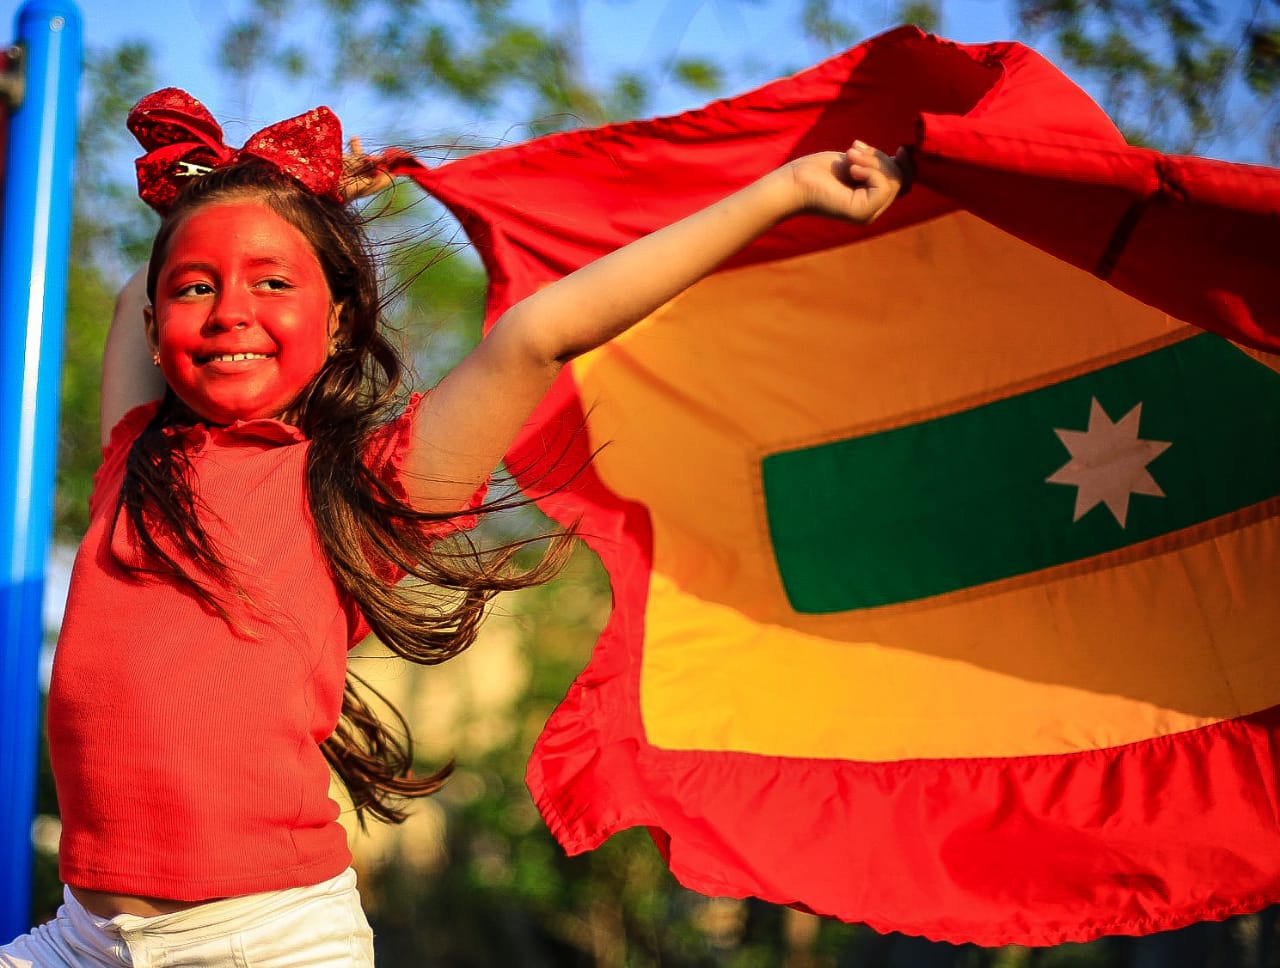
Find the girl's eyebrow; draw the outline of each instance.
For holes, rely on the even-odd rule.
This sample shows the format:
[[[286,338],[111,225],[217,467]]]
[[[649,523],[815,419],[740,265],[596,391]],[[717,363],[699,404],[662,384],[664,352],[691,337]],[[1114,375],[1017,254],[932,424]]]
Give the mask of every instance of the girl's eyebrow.
[[[212,262],[197,260],[188,260],[167,264],[164,269],[164,274],[168,275],[179,272],[194,271],[202,271],[211,272],[216,268]],[[251,258],[245,261],[250,268],[276,268],[287,269],[293,267],[293,263],[284,257],[269,255]]]
[[[291,268],[294,263],[282,256],[276,256],[263,256],[257,257],[247,260],[247,264],[251,267],[255,268],[262,267],[268,267]]]
[[[209,271],[213,268],[210,263],[194,260],[178,262],[169,262],[164,265],[162,271],[162,275],[171,275],[179,272],[196,271]]]

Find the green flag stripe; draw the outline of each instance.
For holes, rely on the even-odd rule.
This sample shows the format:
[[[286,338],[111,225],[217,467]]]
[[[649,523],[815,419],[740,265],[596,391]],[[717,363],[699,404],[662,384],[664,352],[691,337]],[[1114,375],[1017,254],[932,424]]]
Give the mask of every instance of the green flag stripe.
[[[762,468],[766,510],[778,567],[792,607],[801,613],[830,613],[911,601],[1091,557],[1209,520],[1280,494],[1280,377],[1216,336],[1201,335],[1142,356],[1053,385],[928,422],[765,457]],[[1141,403],[1138,438],[1170,443],[1146,468],[1165,496],[1129,495],[1125,526],[1101,503],[1073,522],[1078,487],[1046,481],[1073,457],[1054,429],[1086,431],[1094,398],[1115,423]]]

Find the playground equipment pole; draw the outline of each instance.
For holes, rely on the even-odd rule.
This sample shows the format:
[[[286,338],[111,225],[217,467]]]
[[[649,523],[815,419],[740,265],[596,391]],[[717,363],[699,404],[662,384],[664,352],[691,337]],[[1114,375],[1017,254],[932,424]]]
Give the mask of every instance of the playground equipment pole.
[[[2,243],[0,247],[0,579],[0,797],[0,944],[29,929],[34,799],[39,710],[38,661],[42,638],[42,600],[51,522],[71,214],[72,175],[76,124],[76,99],[81,63],[81,19],[71,0],[27,0],[16,16],[16,53],[25,76],[10,116],[5,167]]]

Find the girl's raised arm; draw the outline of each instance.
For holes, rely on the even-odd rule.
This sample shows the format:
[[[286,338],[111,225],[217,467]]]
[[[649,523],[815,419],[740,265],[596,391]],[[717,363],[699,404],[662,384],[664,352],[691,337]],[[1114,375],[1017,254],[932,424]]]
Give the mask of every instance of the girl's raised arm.
[[[131,277],[118,294],[104,350],[100,400],[100,429],[103,446],[108,442],[111,430],[123,415],[135,406],[163,397],[165,384],[158,368],[153,365],[144,330],[144,309],[148,303],[145,288],[147,267],[145,265]]]
[[[496,467],[517,432],[547,390],[564,363],[618,335],[707,274],[770,227],[797,213],[821,214],[865,224],[877,218],[899,193],[903,175],[894,159],[858,141],[846,153],[824,152],[792,161],[715,204],[601,258],[508,309],[485,338],[429,395],[417,413],[412,447],[405,464],[405,484],[415,505],[429,511],[452,511],[461,506]]]

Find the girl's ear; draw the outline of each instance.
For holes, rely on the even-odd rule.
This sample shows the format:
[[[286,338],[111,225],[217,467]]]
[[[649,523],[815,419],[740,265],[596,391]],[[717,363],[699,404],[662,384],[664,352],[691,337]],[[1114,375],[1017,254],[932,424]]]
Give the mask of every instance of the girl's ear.
[[[148,347],[153,353],[158,352],[158,331],[155,319],[154,308],[150,305],[145,305],[142,310],[144,325],[145,335]]]
[[[345,305],[341,303],[333,303],[330,309],[327,324],[327,330],[328,344],[327,355],[331,356],[347,347],[342,331],[342,313]]]

